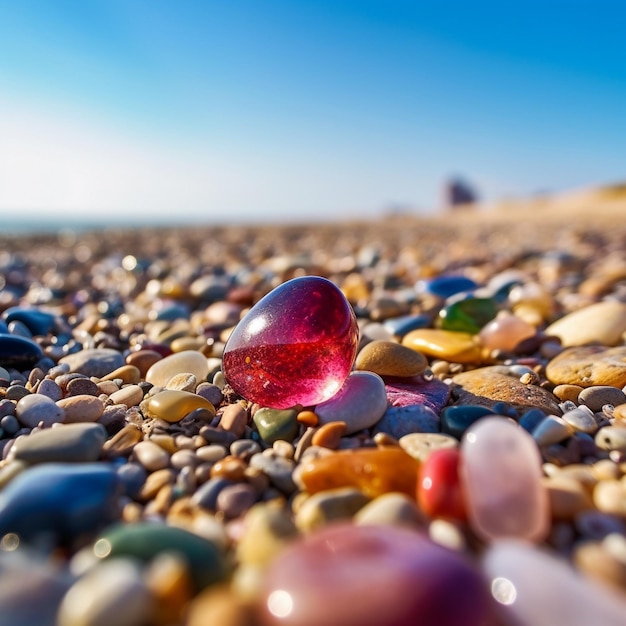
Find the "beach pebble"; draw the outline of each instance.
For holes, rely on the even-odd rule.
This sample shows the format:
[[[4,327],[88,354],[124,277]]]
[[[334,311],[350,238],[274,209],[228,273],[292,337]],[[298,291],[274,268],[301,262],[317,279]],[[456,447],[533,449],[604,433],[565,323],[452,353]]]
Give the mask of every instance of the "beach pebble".
[[[345,487],[355,487],[371,498],[390,492],[399,492],[414,497],[416,488],[419,463],[399,447],[386,447],[384,448],[364,448],[356,450],[343,450],[302,462],[299,467],[298,480],[303,489],[312,494],[329,489]]]
[[[319,528],[329,523],[352,518],[370,499],[361,491],[353,487],[342,487],[344,488],[328,489],[312,495],[305,500],[296,511],[295,520],[296,527],[303,532],[309,532]]]
[[[356,512],[353,518],[354,524],[365,525],[380,525],[407,526],[413,528],[424,526],[424,518],[421,512],[416,505],[414,499],[405,494],[397,493],[388,493],[379,496],[371,500]]]
[[[143,401],[141,406],[143,407],[148,417],[158,418],[171,423],[178,422],[191,412],[197,409],[206,409],[213,417],[215,414],[215,407],[206,399],[191,392],[175,390],[164,390],[151,396]]]
[[[607,404],[615,406],[626,403],[626,395],[622,389],[613,386],[601,385],[584,388],[578,396],[578,401],[586,406],[592,411],[596,412],[601,411],[603,406]]]
[[[605,426],[599,429],[595,436],[595,443],[599,449],[611,451],[612,449],[626,454],[626,425],[618,424],[610,426]]]
[[[402,344],[426,356],[457,363],[482,363],[482,349],[474,334],[462,332],[428,328],[424,328],[409,332],[402,338]]]
[[[221,548],[214,542],[182,528],[171,526],[156,522],[142,522],[134,524],[119,525],[106,530],[95,543],[97,550],[103,554],[106,559],[126,558],[136,560],[141,563],[148,563],[161,553],[174,552],[180,555],[188,566],[196,591],[223,580],[226,574],[226,565]]]
[[[428,365],[427,359],[420,353],[396,342],[391,341],[377,340],[366,344],[357,355],[355,363],[355,369],[373,372],[381,376],[411,377],[421,374]]]
[[[458,404],[460,405],[446,407],[441,413],[440,423],[442,433],[452,436],[459,440],[470,426],[478,420],[488,415],[493,415],[494,413],[489,407],[467,404]]]
[[[41,537],[52,538],[61,543],[70,543],[77,538],[96,531],[115,518],[118,512],[117,505],[118,480],[114,469],[105,464],[81,463],[43,463],[23,471],[3,489],[0,501],[0,534],[15,533],[23,540],[29,542]]]
[[[270,565],[263,579],[258,611],[259,623],[268,626],[282,624],[287,616],[290,626],[344,626],[348,624],[363,626],[425,624],[477,626],[491,620],[491,606],[487,588],[478,572],[459,555],[433,543],[422,534],[400,527],[337,523],[313,532],[289,545]],[[372,585],[372,576],[385,582],[384,586]],[[454,592],[454,602],[449,601],[452,588]]]
[[[465,292],[470,292],[476,289],[478,286],[476,282],[470,278],[461,274],[442,274],[431,279],[423,280],[419,280],[415,285],[415,289],[418,294],[428,294],[433,295],[439,298],[445,299],[458,293]]]
[[[64,421],[65,415],[64,409],[56,404],[54,400],[45,395],[37,393],[25,396],[18,401],[15,407],[15,414],[22,425],[33,428],[42,422],[44,427],[49,427],[53,424]]]
[[[493,597],[501,605],[500,610],[506,622],[520,626],[536,626],[540,624],[566,624],[570,626],[588,626],[593,623],[605,626],[623,626],[626,602],[622,594],[613,593],[608,587],[595,583],[588,578],[580,576],[570,565],[561,559],[527,543],[508,540],[502,540],[488,547],[483,559],[483,570],[490,584]]]
[[[22,370],[33,366],[45,355],[39,345],[30,339],[2,332],[0,332],[0,365],[4,368],[15,368]]]
[[[336,449],[338,447],[342,437],[346,434],[346,423],[342,421],[337,421],[335,422],[329,422],[316,429],[313,433],[311,439],[311,445],[332,449]]]
[[[450,396],[450,386],[438,379],[426,380],[421,376],[410,378],[385,377],[385,388],[389,404],[394,407],[402,407],[407,406],[422,405],[429,408],[433,411],[438,414],[447,403]]]
[[[53,380],[48,378],[44,378],[40,383],[37,388],[37,394],[47,396],[55,402],[59,400],[63,397],[63,392],[57,383]]]
[[[581,406],[568,411],[564,412],[561,419],[576,431],[591,434],[593,435],[598,429],[598,425],[592,411],[587,406]]]
[[[109,396],[109,400],[114,404],[123,404],[129,407],[134,406],[138,406],[143,399],[143,390],[138,384],[128,384]]]
[[[321,425],[329,422],[342,421],[346,423],[346,433],[351,434],[375,425],[382,417],[388,406],[387,397],[383,380],[375,373],[360,371],[351,373],[347,378],[341,388],[331,399],[316,406],[315,411]]]
[[[529,408],[538,408],[548,414],[560,415],[561,411],[553,395],[548,391],[535,385],[522,383],[520,380],[506,374],[500,366],[490,366],[461,373],[453,377],[453,382],[456,386],[454,392],[460,404],[471,404],[492,407],[499,402],[504,402],[519,410],[523,411]]]
[[[589,492],[581,482],[572,478],[556,474],[556,475],[542,480],[544,486],[547,491],[552,518],[556,520],[564,520],[571,521],[578,515],[583,512],[594,508],[593,502],[589,494]]]
[[[410,405],[408,406],[393,406],[388,408],[380,420],[374,426],[373,433],[386,433],[397,439],[411,433],[437,433],[440,429],[439,417],[432,409],[427,406],[421,405]]]
[[[479,332],[480,341],[484,347],[494,350],[499,350],[510,352],[514,350],[521,342],[534,336],[537,332],[535,327],[514,314],[503,312],[494,319],[486,324]]]
[[[597,509],[600,511],[622,517],[626,517],[626,482],[619,480],[606,480],[598,482],[593,491],[593,501]]]
[[[251,457],[249,463],[250,467],[261,471],[267,476],[272,484],[279,490],[284,493],[289,495],[296,490],[293,475],[295,464],[293,460],[278,456],[274,453],[270,454],[260,453]]]
[[[57,626],[108,626],[113,623],[119,626],[141,626],[147,622],[151,614],[152,606],[152,597],[144,582],[140,568],[128,559],[116,559],[98,564],[75,582],[65,595],[60,605],[57,620]]]
[[[532,431],[532,435],[538,446],[548,446],[554,444],[560,443],[573,435],[573,428],[565,421],[560,417],[552,415],[548,415],[539,422]]]
[[[574,384],[582,387],[603,386],[610,386],[620,388],[626,387],[626,347],[621,346],[609,348],[602,346],[584,346],[568,348],[549,361],[546,367],[546,376],[553,384]]]
[[[158,351],[145,349],[132,352],[126,357],[126,363],[137,368],[141,378],[145,378],[146,374],[149,370],[156,362],[161,360],[163,357]]]
[[[622,335],[626,330],[626,303],[608,300],[593,304],[568,314],[549,325],[545,330],[546,335],[559,337],[564,347],[581,346],[588,344],[597,343],[607,346],[615,346],[620,342]]]
[[[256,411],[253,417],[253,421],[257,428],[260,437],[267,445],[271,445],[278,440],[293,441],[299,430],[299,424],[297,420],[298,411],[294,409],[273,409],[264,407]]]
[[[146,440],[137,442],[133,449],[133,457],[147,470],[151,472],[163,469],[169,466],[170,460],[170,456],[165,450],[155,443],[149,440]]]
[[[452,436],[441,433],[411,433],[400,438],[399,443],[400,447],[412,457],[418,461],[422,462],[435,450],[443,448],[452,448],[457,446],[460,441]]]
[[[485,417],[477,422],[465,433],[461,446],[461,458],[460,475],[465,495],[470,525],[478,535],[488,541],[511,537],[533,541],[543,541],[549,532],[549,502],[545,488],[541,482],[541,459],[535,443],[528,433],[510,421],[501,417]]]
[[[248,414],[245,407],[242,403],[237,402],[237,403],[227,405],[220,414],[220,419],[219,426],[225,430],[232,433],[239,438],[243,437],[248,421]]]
[[[75,423],[48,428],[17,439],[11,450],[11,457],[31,464],[42,463],[67,462],[87,463],[96,461],[100,458],[107,435],[105,428],[101,424],[87,423]]]
[[[160,387],[165,387],[174,376],[184,373],[191,374],[196,377],[196,381],[205,381],[209,373],[207,359],[201,352],[190,350],[175,353],[157,361],[148,369],[145,376],[145,380],[155,386]]]
[[[216,507],[218,511],[222,512],[227,519],[231,519],[239,517],[251,508],[259,500],[259,494],[250,484],[244,483],[238,483],[224,487],[219,493],[216,502]]]
[[[95,422],[103,415],[104,409],[104,404],[99,398],[91,395],[81,394],[80,395],[70,396],[57,401],[56,405],[64,411],[63,423],[91,422]]]
[[[49,312],[36,308],[10,307],[3,312],[2,317],[7,324],[17,321],[21,322],[29,331],[33,336],[46,335],[54,328],[56,321],[55,315]]]
[[[108,348],[88,348],[61,358],[58,363],[69,365],[69,373],[78,372],[88,377],[102,378],[116,369],[124,365],[124,358],[121,353],[116,350]]]
[[[562,402],[569,401],[577,403],[579,394],[584,388],[578,385],[566,384],[561,384],[556,386],[553,390],[553,394]]]

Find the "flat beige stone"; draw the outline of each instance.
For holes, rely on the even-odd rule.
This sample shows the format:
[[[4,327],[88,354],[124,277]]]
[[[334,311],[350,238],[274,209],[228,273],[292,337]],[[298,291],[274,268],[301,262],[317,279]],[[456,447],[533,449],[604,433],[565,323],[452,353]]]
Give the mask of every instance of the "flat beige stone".
[[[566,349],[549,362],[546,368],[546,378],[556,385],[568,384],[577,385],[581,387],[588,387],[600,385],[608,385],[621,388],[626,385],[626,347],[583,346]]]

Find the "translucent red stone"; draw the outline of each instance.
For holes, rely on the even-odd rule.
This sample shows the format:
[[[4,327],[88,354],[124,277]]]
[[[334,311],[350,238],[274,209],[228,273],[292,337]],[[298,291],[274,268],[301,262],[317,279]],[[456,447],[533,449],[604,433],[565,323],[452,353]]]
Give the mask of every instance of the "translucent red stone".
[[[422,464],[419,475],[417,490],[417,497],[420,507],[429,517],[453,519],[465,522],[467,515],[463,490],[459,475],[460,452],[458,448],[441,448],[433,451]]]
[[[287,281],[262,298],[241,320],[228,339],[223,356],[223,372],[227,381],[235,391],[247,400],[272,408],[288,408],[296,405],[311,406],[329,399],[339,390],[352,368],[358,342],[358,329],[354,312],[339,288],[327,279],[315,276],[304,276]]]

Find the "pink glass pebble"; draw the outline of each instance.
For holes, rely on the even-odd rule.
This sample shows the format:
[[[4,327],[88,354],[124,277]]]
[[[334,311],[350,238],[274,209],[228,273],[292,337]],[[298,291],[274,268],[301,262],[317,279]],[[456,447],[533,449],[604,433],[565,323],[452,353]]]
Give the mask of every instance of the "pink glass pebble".
[[[502,313],[493,320],[483,327],[479,334],[480,339],[483,345],[490,349],[496,349],[508,351],[514,350],[519,343],[536,335],[536,328],[516,315],[508,313]]]
[[[317,276],[306,276],[293,279],[277,287],[258,302],[238,324],[227,341],[223,356],[223,372],[227,381],[236,392],[246,399],[266,407],[283,409],[297,405],[311,406],[329,399],[338,391],[351,371],[358,344],[358,329],[355,315],[350,305],[338,287],[328,280]]]
[[[424,534],[398,527],[372,525],[357,526],[347,523],[335,523],[294,542],[276,557],[264,575],[258,616],[261,626],[426,626],[485,626],[493,623],[491,612],[493,607],[486,583],[476,568],[461,555],[431,542]]]
[[[488,541],[507,538],[513,538],[539,542],[546,538],[550,528],[550,513],[548,495],[542,481],[541,457],[534,439],[517,424],[502,416],[481,418],[465,432],[461,445],[461,460],[459,472],[464,492],[470,526],[479,536]]]

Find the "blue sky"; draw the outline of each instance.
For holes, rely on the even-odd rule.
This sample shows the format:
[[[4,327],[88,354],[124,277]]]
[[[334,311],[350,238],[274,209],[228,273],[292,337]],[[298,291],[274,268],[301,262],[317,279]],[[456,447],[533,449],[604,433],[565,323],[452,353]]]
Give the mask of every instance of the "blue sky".
[[[626,44],[623,37],[626,7],[621,0],[546,1],[292,0],[0,0],[0,213],[83,218],[228,221],[354,217],[375,217],[394,205],[429,213],[439,205],[442,182],[454,174],[467,178],[487,201],[626,179]]]

